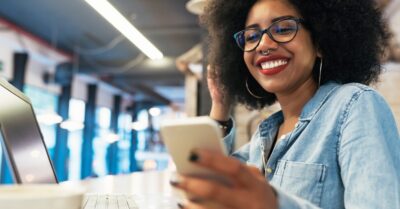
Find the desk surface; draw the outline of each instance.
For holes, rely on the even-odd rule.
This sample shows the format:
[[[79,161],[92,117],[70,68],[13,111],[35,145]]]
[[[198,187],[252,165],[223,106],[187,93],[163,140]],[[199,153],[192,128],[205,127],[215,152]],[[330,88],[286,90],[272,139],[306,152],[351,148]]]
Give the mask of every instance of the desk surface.
[[[144,194],[158,194],[173,195],[176,191],[170,186],[169,181],[173,172],[166,172],[150,171],[148,172],[136,172],[131,174],[117,175],[113,176],[111,175],[97,178],[93,178],[87,179],[80,181],[70,181],[62,182],[61,184],[75,185],[84,187],[88,193],[121,193]]]
[[[158,208],[150,205],[159,202],[159,204],[167,198],[173,202],[168,208],[177,208],[176,202],[183,197],[182,193],[174,189],[169,183],[171,176],[175,174],[171,172],[155,172],[138,172],[124,175],[108,176],[88,179],[80,181],[70,181],[62,182],[61,184],[84,187],[87,193],[113,194],[118,193],[138,195],[142,201],[139,205],[143,205],[144,206],[139,208]]]

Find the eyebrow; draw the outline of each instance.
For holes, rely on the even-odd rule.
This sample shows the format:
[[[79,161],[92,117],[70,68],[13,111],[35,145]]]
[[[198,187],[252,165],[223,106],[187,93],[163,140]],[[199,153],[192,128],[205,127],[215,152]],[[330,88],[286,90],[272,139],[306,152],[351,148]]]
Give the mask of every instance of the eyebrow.
[[[294,16],[288,15],[284,16],[277,17],[272,19],[271,22],[272,23],[276,22],[280,20],[290,18],[294,18]]]
[[[271,20],[271,24],[280,20],[290,18],[294,18],[294,16],[290,15],[284,15],[286,16],[281,16],[274,18]],[[259,24],[252,24],[247,26],[246,25],[245,29],[251,28],[255,28],[259,27]]]

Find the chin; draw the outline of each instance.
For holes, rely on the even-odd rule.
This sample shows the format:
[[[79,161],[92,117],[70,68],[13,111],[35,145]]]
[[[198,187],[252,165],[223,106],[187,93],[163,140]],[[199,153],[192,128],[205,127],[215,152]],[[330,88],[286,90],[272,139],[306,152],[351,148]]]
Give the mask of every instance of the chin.
[[[259,83],[264,90],[270,93],[276,94],[274,93],[279,92],[285,89],[285,85],[284,87],[281,82],[275,81],[266,81],[262,82],[259,82]]]

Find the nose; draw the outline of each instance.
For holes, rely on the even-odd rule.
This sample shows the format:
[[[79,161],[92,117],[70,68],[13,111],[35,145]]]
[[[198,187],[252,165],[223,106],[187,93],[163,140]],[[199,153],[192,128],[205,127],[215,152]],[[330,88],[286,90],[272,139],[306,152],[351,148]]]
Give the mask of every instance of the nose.
[[[276,42],[265,32],[262,36],[260,41],[259,45],[258,45],[256,50],[259,52],[264,51],[268,49],[276,49],[278,47],[278,43]]]

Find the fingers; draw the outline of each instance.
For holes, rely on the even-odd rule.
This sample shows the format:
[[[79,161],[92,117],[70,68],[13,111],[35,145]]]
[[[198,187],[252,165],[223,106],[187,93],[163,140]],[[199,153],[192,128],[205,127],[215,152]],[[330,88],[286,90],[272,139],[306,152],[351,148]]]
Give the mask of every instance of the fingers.
[[[261,173],[257,168],[243,164],[237,160],[223,155],[222,154],[211,150],[201,149],[195,149],[190,159],[193,163],[209,169],[226,178],[233,182],[238,182],[233,185],[228,186],[217,181],[197,177],[187,176],[182,176],[177,183],[172,183],[172,185],[184,191],[191,197],[191,201],[186,204],[184,208],[199,209],[208,209],[221,208],[225,209],[240,208],[259,208],[262,206],[272,206],[269,208],[277,208],[277,200],[273,190]]]
[[[191,206],[188,208],[202,208],[206,206],[206,208],[222,208],[222,205],[228,206],[230,208],[244,203],[242,198],[232,198],[232,192],[239,193],[240,191],[222,185],[206,179],[197,178],[193,177],[185,176],[186,177],[181,177],[179,183],[174,185],[178,188],[182,189],[187,193],[190,198],[190,203],[186,206]],[[221,204],[216,205],[217,202]]]
[[[210,89],[210,90],[214,90],[215,92],[217,84],[216,80],[217,76],[216,75],[215,70],[212,69],[210,65],[208,65],[207,68],[207,83]]]
[[[207,77],[210,79],[215,79],[217,76],[217,72],[214,67],[212,67],[209,65],[207,65]]]
[[[217,86],[219,87],[220,86],[219,77],[219,73],[215,68],[210,66],[209,64],[207,67],[207,79],[208,85],[212,84],[212,86],[217,87]]]
[[[189,201],[187,204],[185,204],[183,208],[188,209],[231,209],[233,208],[228,208],[222,205],[212,202],[204,202],[200,203],[192,202]]]
[[[254,170],[243,164],[239,161],[230,157],[222,155],[214,151],[201,149],[196,149],[192,154],[192,158],[194,162],[204,167],[208,168],[232,179],[238,184],[242,186],[251,187],[256,185],[258,183],[254,179],[255,171],[250,170]]]
[[[265,178],[264,175],[262,174],[262,170],[261,172],[260,169],[254,166],[250,166],[248,165],[247,167],[249,170],[253,175],[254,176],[257,178],[265,180],[263,179]]]

